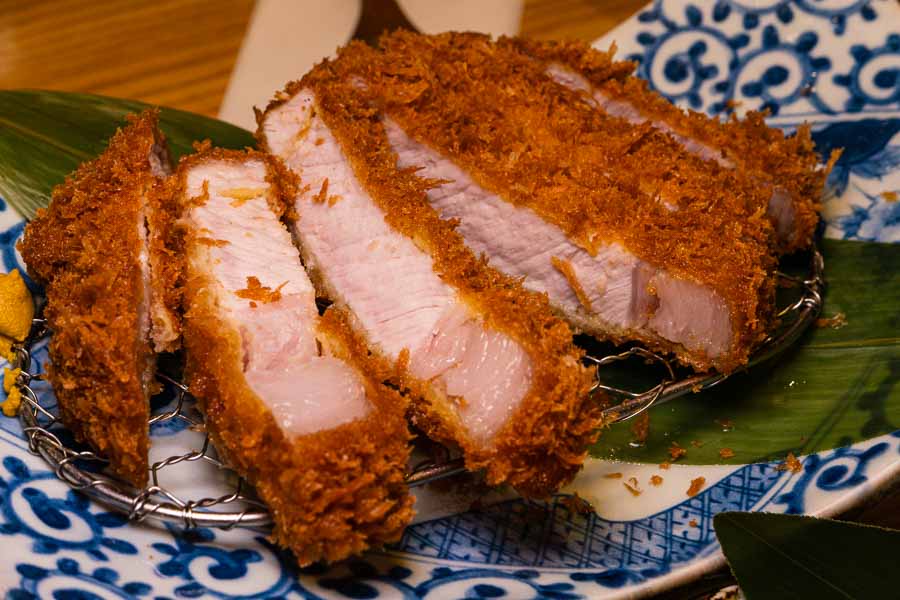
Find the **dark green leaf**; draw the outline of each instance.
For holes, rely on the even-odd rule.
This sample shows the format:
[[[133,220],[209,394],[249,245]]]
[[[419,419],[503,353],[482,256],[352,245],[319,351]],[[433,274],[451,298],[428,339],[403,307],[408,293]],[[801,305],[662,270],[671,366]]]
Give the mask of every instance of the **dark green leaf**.
[[[900,532],[864,525],[800,516],[760,513],[725,512],[714,516],[715,531],[730,566],[748,600],[769,600],[811,598],[818,600],[895,598],[900,596],[900,570],[897,566],[900,555]]]
[[[668,446],[675,440],[689,451],[682,462],[698,464],[743,463],[781,458],[788,452],[809,453],[859,441],[900,429],[900,277],[890,276],[900,271],[900,245],[825,240],[822,245],[828,282],[823,317],[843,311],[848,322],[844,328],[815,327],[803,337],[798,347],[771,361],[732,378],[720,386],[697,395],[688,395],[651,411],[651,431],[645,447],[634,448],[627,445],[632,436],[627,422],[605,431],[591,453],[596,456],[651,463],[666,460]],[[722,460],[717,451],[725,446],[735,452],[734,459]],[[731,420],[734,426],[726,432],[720,423]],[[692,440],[704,444],[698,448],[689,444]]]
[[[110,136],[124,123],[126,114],[139,112],[151,106],[140,102],[83,94],[27,90],[0,91],[0,195],[27,218],[31,218],[36,210],[48,203],[51,190],[81,163],[97,156],[104,148]],[[210,138],[217,146],[232,148],[251,146],[255,143],[251,133],[221,121],[169,108],[162,108],[160,113],[161,127],[168,138],[173,158],[189,152],[194,141]]]

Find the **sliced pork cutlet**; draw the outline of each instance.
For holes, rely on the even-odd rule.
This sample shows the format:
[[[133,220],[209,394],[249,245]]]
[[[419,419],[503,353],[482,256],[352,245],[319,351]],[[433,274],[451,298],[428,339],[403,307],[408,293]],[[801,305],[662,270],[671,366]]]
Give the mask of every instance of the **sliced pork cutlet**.
[[[80,442],[85,442],[109,460],[111,471],[139,488],[147,483],[149,398],[159,388],[154,376],[156,351],[169,350],[177,346],[179,333],[177,270],[170,262],[173,251],[168,233],[174,216],[163,178],[170,170],[164,139],[157,128],[158,112],[151,110],[129,118],[129,125],[115,134],[102,156],[81,166],[53,191],[50,207],[41,210],[27,226],[20,249],[31,276],[45,287],[47,302],[44,313],[51,329],[49,375],[59,406],[60,418]]]
[[[580,91],[592,105],[606,113],[634,124],[645,124],[669,135],[689,152],[705,160],[714,162],[726,168],[745,172],[766,191],[765,207],[776,228],[779,252],[788,253],[809,246],[817,224],[823,190],[830,166],[838,155],[834,154],[826,168],[819,168],[820,157],[815,151],[809,125],[802,125],[793,136],[787,136],[780,130],[765,125],[765,113],[750,111],[743,120],[733,117],[724,121],[690,110],[682,110],[651,89],[645,80],[630,75],[631,62],[613,62],[614,47],[610,52],[598,51],[581,42],[545,42],[515,38],[505,38],[499,43],[513,47],[541,62],[550,77],[570,89]]]
[[[466,248],[458,234],[429,207],[424,197],[428,184],[409,171],[398,170],[380,119],[369,104],[363,87],[345,77],[337,63],[325,62],[281,93],[260,118],[259,141],[300,176],[302,187],[296,198],[293,231],[318,292],[349,312],[353,326],[366,339],[374,355],[393,365],[393,381],[412,394],[412,422],[435,440],[462,447],[468,469],[484,469],[489,484],[509,483],[526,496],[546,496],[578,472],[600,423],[596,404],[588,397],[593,372],[581,366],[581,355],[566,324],[553,316],[545,297],[525,291],[517,281],[489,268]]]
[[[401,166],[433,181],[427,199],[443,218],[459,220],[458,230],[475,253],[485,255],[495,267],[515,277],[524,277],[524,286],[548,294],[551,302],[577,329],[617,342],[635,340],[675,356],[695,369],[728,372],[746,363],[751,349],[764,338],[774,298],[774,259],[771,253],[772,227],[763,210],[749,210],[739,181],[730,174],[672,149],[673,142],[646,128],[626,139],[616,129],[636,129],[624,122],[612,129],[598,120],[609,121],[568,90],[547,79],[539,65],[475,34],[449,34],[438,36],[398,34],[382,38],[383,54],[354,44],[340,55],[385,110],[388,138]],[[649,146],[651,141],[657,149],[640,155],[652,181],[655,172],[669,173],[655,194],[640,187],[646,172],[628,156],[622,143]],[[596,132],[606,132],[617,141],[602,159],[603,140]]]
[[[629,195],[650,196],[670,211],[680,210],[688,206],[709,211],[722,211],[734,219],[751,219],[764,210],[770,194],[757,181],[736,170],[703,159],[690,152],[670,136],[648,125],[636,126],[621,118],[611,117],[587,104],[581,91],[559,88],[539,63],[508,46],[493,42],[486,35],[458,32],[430,37],[399,31],[380,39],[385,53],[378,69],[365,62],[375,79],[386,83],[387,100],[392,104],[408,105],[407,93],[423,93],[404,85],[408,76],[428,79],[433,86],[418,103],[435,102],[450,112],[444,121],[455,123],[457,137],[474,134],[490,136],[480,141],[492,144],[480,150],[495,152],[504,162],[543,161],[554,145],[567,147],[563,162],[556,166],[572,181],[590,188],[613,185]],[[466,123],[469,113],[482,116],[480,124]],[[505,121],[505,128],[515,133],[515,138],[492,124],[498,121]],[[522,102],[520,98],[539,99],[538,107]],[[356,46],[349,51],[362,54],[375,52]],[[553,165],[544,165],[544,169],[552,173]]]
[[[320,319],[313,289],[286,227],[279,220],[284,212],[283,190],[293,189],[290,178],[274,159],[258,153],[206,150],[181,162],[177,176],[186,244],[185,339],[188,385],[201,402],[214,443],[230,464],[255,487],[274,515],[276,542],[291,549],[302,566],[320,560],[335,561],[397,539],[412,516],[412,501],[404,480],[410,437],[405,418],[406,400],[381,382],[388,376],[368,355],[364,344],[351,332],[341,311],[332,307]]]

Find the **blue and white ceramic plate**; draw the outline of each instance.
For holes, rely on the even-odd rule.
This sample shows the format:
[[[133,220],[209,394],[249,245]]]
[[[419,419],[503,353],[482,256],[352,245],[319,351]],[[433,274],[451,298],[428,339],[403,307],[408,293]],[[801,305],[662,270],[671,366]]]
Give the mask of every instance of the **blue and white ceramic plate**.
[[[461,493],[430,491],[420,493],[418,518],[397,545],[329,569],[295,570],[290,557],[273,549],[260,532],[177,529],[131,524],[69,490],[27,449],[17,420],[0,417],[0,538],[5,549],[0,564],[0,586],[9,598],[320,598],[616,598],[644,596],[684,582],[724,564],[711,524],[714,514],[728,510],[761,511],[833,515],[865,499],[900,476],[900,431],[803,457],[801,471],[779,470],[777,461],[742,465],[674,465],[663,473],[655,466],[592,460],[568,491],[590,500],[597,512],[581,513],[566,494],[539,504],[508,497],[469,512],[472,499]],[[900,6],[893,0],[727,0],[705,1],[665,0],[654,3],[598,42],[602,49],[615,39],[622,55],[640,61],[639,72],[652,86],[682,105],[716,114],[731,100],[743,110],[768,107],[773,125],[787,129],[811,121],[819,148],[847,147],[830,180],[835,193],[825,206],[826,237],[891,243],[900,237],[900,57]],[[23,230],[23,220],[6,206],[0,214],[0,245],[4,270],[23,267],[14,247]],[[153,429],[154,455],[164,456],[169,444],[191,442],[192,431],[162,426]],[[619,472],[643,482],[660,472],[665,483],[634,498],[619,480],[604,476]],[[170,485],[206,485],[192,472],[174,470]],[[691,498],[685,492],[693,479],[703,476],[706,486]]]

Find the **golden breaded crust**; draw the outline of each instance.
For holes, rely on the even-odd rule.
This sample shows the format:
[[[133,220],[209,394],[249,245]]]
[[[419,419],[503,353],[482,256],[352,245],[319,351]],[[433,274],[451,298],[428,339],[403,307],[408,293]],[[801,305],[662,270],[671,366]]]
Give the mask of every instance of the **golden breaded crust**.
[[[809,246],[817,224],[823,188],[830,168],[819,169],[820,157],[815,151],[808,125],[801,125],[793,136],[785,136],[781,130],[765,125],[765,112],[750,111],[743,120],[733,116],[724,122],[693,110],[682,110],[651,89],[645,80],[627,76],[631,62],[612,62],[613,48],[607,52],[599,51],[581,42],[543,42],[531,40],[504,38],[501,43],[510,45],[546,63],[558,62],[576,70],[606,95],[614,99],[626,100],[649,119],[664,122],[680,134],[722,151],[724,156],[746,173],[752,181],[771,182],[789,192],[795,212],[794,235],[780,250],[787,253]],[[606,68],[598,69],[595,64],[603,64]]]
[[[620,61],[614,60],[617,49],[615,41],[607,51],[595,49],[585,42],[576,40],[554,41],[537,40],[525,37],[515,37],[501,36],[496,42],[498,46],[509,47],[535,58],[546,64],[557,63],[567,66],[579,73],[596,86],[608,80],[613,79],[621,81],[633,75],[637,66],[635,62],[624,60]]]
[[[243,350],[239,332],[218,314],[214,289],[219,285],[190,265],[210,247],[196,241],[192,231],[184,232],[187,252],[184,341],[187,352],[186,376],[192,392],[201,402],[214,443],[229,464],[254,486],[269,508],[275,522],[273,541],[292,550],[301,566],[321,560],[336,561],[398,539],[413,516],[413,499],[409,494],[404,479],[410,436],[404,416],[407,401],[382,382],[388,375],[369,359],[364,343],[354,336],[340,311],[330,309],[320,321],[318,331],[329,351],[358,370],[374,410],[367,417],[321,432],[287,439],[267,407],[246,383],[242,367]],[[249,157],[266,161],[271,167],[269,203],[279,214],[284,206],[279,190],[281,169],[275,159],[253,151],[246,153],[209,149],[180,162],[177,194],[187,209],[190,199],[185,197],[185,177],[189,167],[210,159],[244,161]]]
[[[130,124],[113,135],[108,148],[100,157],[81,166],[53,191],[50,207],[41,210],[27,227],[20,248],[30,274],[46,287],[47,301],[45,315],[52,330],[49,375],[58,401],[61,419],[79,441],[87,443],[109,460],[111,470],[137,487],[145,486],[148,475],[148,446],[149,392],[158,386],[153,379],[155,357],[137,313],[144,296],[139,254],[143,245],[138,227],[144,195],[153,195],[158,179],[152,174],[148,158],[155,144],[163,143],[157,128],[157,111],[149,110],[136,117],[129,117]]]
[[[729,352],[719,357],[710,357],[637,331],[606,332],[606,337],[637,339],[666,352],[675,351],[679,359],[702,371],[713,367],[726,373],[747,362],[750,350],[764,338],[774,304],[774,259],[769,248],[774,232],[763,207],[759,187],[740,174],[688,154],[672,139],[648,126],[634,127],[619,119],[609,119],[584,101],[582,96],[557,84],[544,74],[543,66],[507,45],[494,43],[486,36],[453,33],[429,36],[399,32],[381,38],[382,52],[354,43],[340,53],[340,60],[352,64],[353,73],[366,79],[382,106],[410,136],[452,159],[485,188],[518,205],[526,206],[567,233],[571,240],[592,254],[605,243],[616,242],[642,260],[671,274],[715,291],[730,309],[733,344]],[[678,210],[670,210],[664,203],[677,204]]]
[[[154,348],[157,352],[174,352],[180,349],[182,296],[183,289],[181,259],[184,249],[180,231],[175,224],[180,210],[173,195],[173,180],[168,178],[155,185],[148,195],[147,224],[151,282],[156,308],[151,312],[152,324],[152,337]]]
[[[402,356],[391,377],[413,396],[412,421],[435,440],[461,446],[469,469],[485,469],[489,484],[509,483],[524,495],[539,497],[552,493],[577,473],[601,425],[597,400],[588,397],[594,373],[581,365],[582,350],[574,345],[570,328],[552,314],[546,296],[526,291],[518,280],[503,275],[473,255],[453,227],[440,219],[424,198],[429,184],[408,170],[398,170],[378,112],[371,104],[372,98],[347,78],[359,67],[343,60],[322,62],[299,82],[292,82],[266,110],[271,110],[304,88],[311,87],[317,99],[316,109],[342,147],[360,182],[384,213],[386,222],[432,257],[435,272],[458,292],[460,298],[492,328],[504,333],[522,345],[533,363],[532,385],[516,412],[486,448],[475,444],[467,436],[446,399],[432,387],[410,375]],[[327,293],[327,274],[312,274],[319,294]],[[258,134],[262,148],[267,144],[261,128]]]

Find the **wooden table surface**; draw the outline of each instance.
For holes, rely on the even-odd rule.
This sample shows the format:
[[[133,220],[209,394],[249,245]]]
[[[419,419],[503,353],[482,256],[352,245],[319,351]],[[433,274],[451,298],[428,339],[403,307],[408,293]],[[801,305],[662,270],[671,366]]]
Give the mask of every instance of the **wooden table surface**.
[[[213,116],[217,113],[254,4],[252,0],[0,0],[0,88],[37,88],[85,92],[136,99]],[[577,38],[593,41],[639,9],[648,0],[525,0],[521,29],[522,34],[542,38]]]

